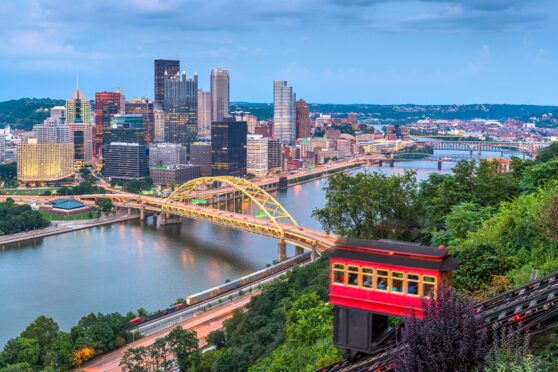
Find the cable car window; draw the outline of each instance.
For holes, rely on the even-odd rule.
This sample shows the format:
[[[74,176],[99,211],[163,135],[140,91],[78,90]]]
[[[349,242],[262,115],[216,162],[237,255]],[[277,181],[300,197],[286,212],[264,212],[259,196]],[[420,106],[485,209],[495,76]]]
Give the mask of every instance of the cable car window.
[[[423,281],[422,286],[423,284],[422,292],[424,297],[430,297],[430,298],[434,297],[435,293],[436,282],[436,278],[431,276],[423,276]]]
[[[373,269],[371,268],[363,267],[362,270],[362,287],[368,289],[372,289],[373,287]]]
[[[345,284],[345,274],[344,265],[342,264],[334,264],[333,275],[333,283],[340,284]]]
[[[404,273],[392,272],[392,276],[391,291],[394,293],[403,293]]]
[[[382,270],[377,270],[376,275],[377,273],[376,280],[376,289],[379,291],[387,291],[388,289],[388,271]]]
[[[359,267],[357,266],[348,266],[348,278],[347,285],[351,286],[355,286],[358,287],[359,283],[358,284],[359,271]]]
[[[419,295],[419,276],[415,274],[407,274],[407,293],[408,295],[417,296]]]

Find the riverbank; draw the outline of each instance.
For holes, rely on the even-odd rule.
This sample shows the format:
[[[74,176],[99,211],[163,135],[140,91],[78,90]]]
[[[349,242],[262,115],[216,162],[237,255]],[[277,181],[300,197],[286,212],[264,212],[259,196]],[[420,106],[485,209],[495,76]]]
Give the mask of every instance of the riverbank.
[[[4,245],[18,243],[26,241],[33,240],[49,236],[71,232],[114,223],[133,220],[139,218],[139,214],[132,214],[130,215],[115,215],[106,217],[102,217],[99,219],[67,221],[52,221],[56,225],[41,229],[4,236],[0,236],[0,247],[4,248]]]

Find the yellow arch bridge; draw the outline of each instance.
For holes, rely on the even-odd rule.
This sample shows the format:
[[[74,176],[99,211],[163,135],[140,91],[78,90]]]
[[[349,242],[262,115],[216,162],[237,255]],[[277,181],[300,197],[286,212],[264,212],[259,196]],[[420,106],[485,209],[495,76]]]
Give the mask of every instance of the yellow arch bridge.
[[[203,177],[192,180],[178,187],[169,197],[165,199],[129,193],[84,195],[79,198],[85,200],[104,198],[110,198],[116,207],[140,210],[140,218],[145,218],[146,213],[156,213],[164,222],[172,216],[183,217],[262,235],[279,240],[278,253],[279,259],[284,259],[286,255],[286,243],[296,245],[296,253],[301,254],[303,249],[311,250],[315,254],[333,247],[337,237],[332,235],[328,235],[321,231],[300,226],[282,205],[271,195],[260,187],[245,179],[228,176]]]

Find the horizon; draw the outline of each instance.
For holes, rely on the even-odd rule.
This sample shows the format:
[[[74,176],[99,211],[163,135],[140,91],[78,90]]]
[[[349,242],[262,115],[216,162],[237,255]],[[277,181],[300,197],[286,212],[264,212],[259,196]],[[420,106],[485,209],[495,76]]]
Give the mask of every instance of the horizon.
[[[201,89],[209,90],[209,70],[219,67],[229,69],[231,78],[231,102],[271,102],[273,80],[287,80],[298,96],[309,102],[335,102],[339,104],[355,104],[404,105],[528,104],[550,106],[558,102],[556,93],[558,52],[550,35],[557,33],[558,4],[549,0],[353,0],[293,1],[279,4],[271,1],[223,1],[218,3],[178,0],[126,0],[116,3],[104,0],[75,3],[66,0],[3,1],[0,5],[0,49],[3,57],[0,62],[0,100],[4,101],[18,97],[69,97],[75,86],[75,76],[80,75],[80,86],[90,100],[96,91],[113,91],[119,86],[128,97],[153,96],[153,59],[180,59],[182,68],[190,75],[198,71]]]

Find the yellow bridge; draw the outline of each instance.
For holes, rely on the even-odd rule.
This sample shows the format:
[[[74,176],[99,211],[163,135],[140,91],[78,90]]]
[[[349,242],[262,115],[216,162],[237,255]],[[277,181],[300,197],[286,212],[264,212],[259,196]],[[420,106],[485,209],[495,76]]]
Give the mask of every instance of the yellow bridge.
[[[286,243],[296,245],[296,253],[301,254],[303,249],[311,250],[315,255],[334,246],[337,237],[333,235],[327,235],[323,231],[315,230],[300,226],[295,220],[276,199],[260,187],[245,179],[227,176],[218,177],[203,177],[192,180],[178,187],[169,197],[165,199],[129,193],[84,195],[79,198],[85,201],[94,199],[105,198],[111,199],[114,206],[121,208],[136,209],[140,211],[140,218],[144,218],[146,213],[156,213],[164,222],[172,216],[184,217],[270,237],[278,240],[278,256],[280,260],[286,258]]]

